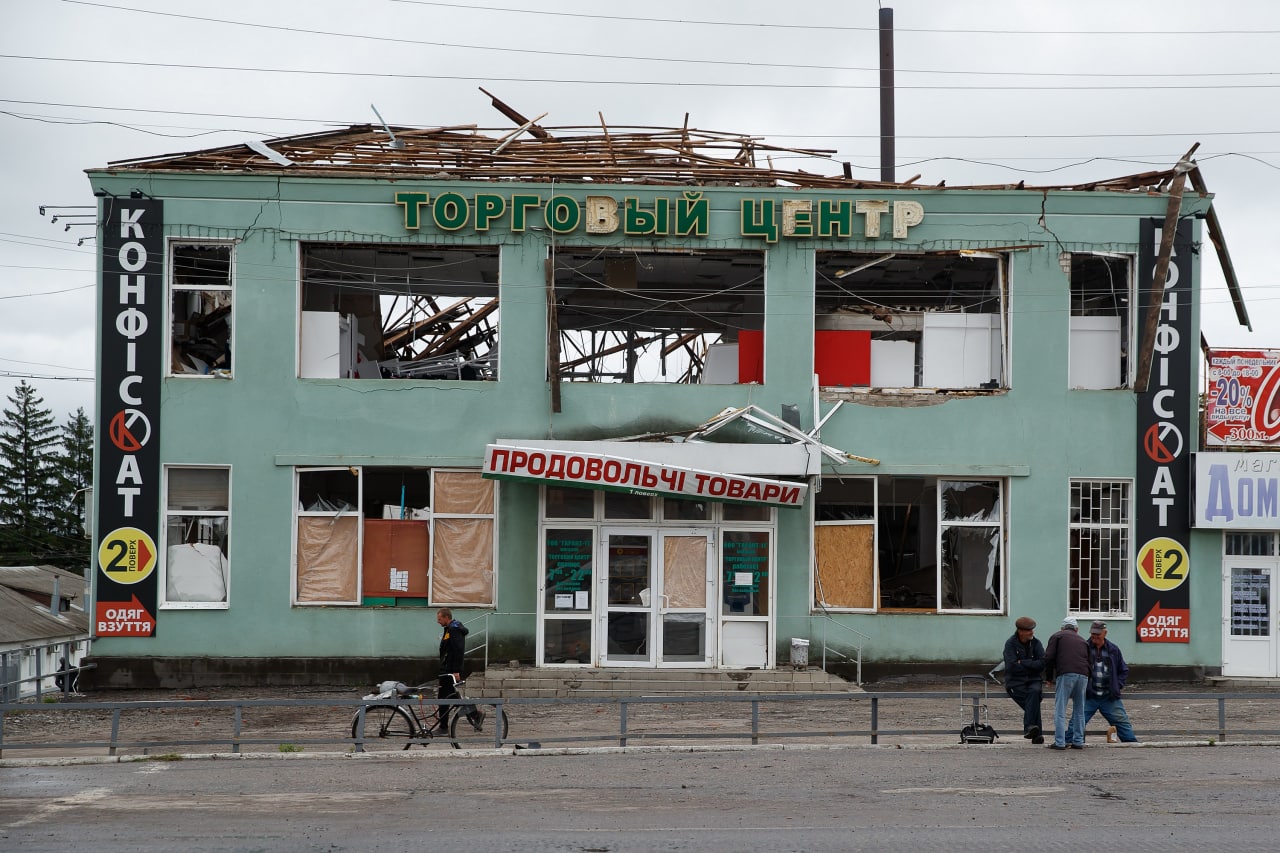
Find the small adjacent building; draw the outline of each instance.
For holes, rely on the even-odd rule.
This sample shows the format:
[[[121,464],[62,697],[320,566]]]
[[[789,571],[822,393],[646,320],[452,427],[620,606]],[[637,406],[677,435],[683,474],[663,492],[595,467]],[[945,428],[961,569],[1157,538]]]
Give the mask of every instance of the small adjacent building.
[[[449,606],[469,624],[476,657],[545,667],[770,668],[786,663],[793,639],[809,640],[832,668],[890,670],[991,664],[1019,614],[1038,618],[1046,637],[1063,615],[1104,620],[1132,663],[1172,671],[1217,671],[1223,662],[1221,542],[1191,526],[1191,455],[1198,447],[1200,260],[1213,205],[1194,164],[1078,186],[929,187],[852,180],[817,152],[772,148],[756,138],[679,129],[543,128],[533,123],[518,131],[362,127],[111,164],[87,173],[99,201],[100,258],[94,631],[99,680],[119,685],[246,676],[303,679],[392,660],[414,667],[435,654],[434,607]]]
[[[89,651],[89,618],[84,605],[86,586],[85,577],[51,566],[0,566],[0,682],[6,686],[0,692],[0,700],[35,695],[38,684],[40,692],[53,692],[58,689],[54,679],[61,666],[77,667]]]

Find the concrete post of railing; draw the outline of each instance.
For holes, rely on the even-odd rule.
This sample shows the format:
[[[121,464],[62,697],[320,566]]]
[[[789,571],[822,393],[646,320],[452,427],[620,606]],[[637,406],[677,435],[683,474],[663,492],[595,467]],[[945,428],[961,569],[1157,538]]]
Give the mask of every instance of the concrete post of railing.
[[[12,671],[11,652],[0,652],[0,702],[11,703],[17,700],[17,692],[16,677]]]
[[[759,741],[759,700],[752,700],[751,705],[751,741],[752,745],[758,745]]]
[[[116,756],[118,750],[119,730],[121,711],[120,707],[113,709],[109,751],[110,756]]]
[[[233,754],[239,754],[241,745],[240,740],[242,728],[242,716],[243,706],[237,704],[234,708],[233,731],[233,737],[232,750]]]
[[[878,745],[878,697],[871,697],[871,745]]]
[[[1218,709],[1219,737],[1221,742],[1225,742],[1227,738],[1226,733],[1226,724],[1225,697],[1218,697]]]
[[[620,727],[619,746],[624,747],[627,745],[627,718],[628,704],[625,697],[619,699],[620,707]]]

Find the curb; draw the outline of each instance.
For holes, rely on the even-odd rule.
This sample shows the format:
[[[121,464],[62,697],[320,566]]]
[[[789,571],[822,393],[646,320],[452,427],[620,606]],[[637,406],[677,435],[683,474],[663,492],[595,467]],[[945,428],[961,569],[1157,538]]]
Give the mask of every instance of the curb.
[[[0,759],[0,768],[77,766],[182,761],[229,761],[388,760],[443,760],[497,757],[533,757],[584,755],[664,754],[755,752],[798,752],[876,750],[942,751],[1019,748],[1023,745],[1010,742],[994,744],[830,744],[690,745],[646,745],[619,747],[568,747],[530,748],[522,745],[493,749],[435,751],[272,753],[173,753],[163,758],[153,755],[52,757],[24,759]],[[1213,742],[1206,740],[1132,743],[1128,744],[1108,744],[1104,749],[1239,748],[1280,747],[1278,740]],[[1104,747],[1085,748],[1097,752]]]

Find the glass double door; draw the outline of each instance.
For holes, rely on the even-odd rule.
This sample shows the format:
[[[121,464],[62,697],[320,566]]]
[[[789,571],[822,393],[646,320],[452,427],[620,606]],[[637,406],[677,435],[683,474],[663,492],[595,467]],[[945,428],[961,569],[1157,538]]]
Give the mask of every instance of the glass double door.
[[[595,633],[602,666],[637,666],[710,667],[715,653],[715,596],[714,541],[712,531],[705,529],[604,528],[601,533],[596,599],[604,605],[597,610]]]

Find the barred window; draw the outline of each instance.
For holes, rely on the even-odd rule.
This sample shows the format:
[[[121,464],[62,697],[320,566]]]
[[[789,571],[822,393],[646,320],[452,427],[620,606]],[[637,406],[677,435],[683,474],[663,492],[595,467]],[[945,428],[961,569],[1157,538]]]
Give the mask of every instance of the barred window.
[[[1130,526],[1130,483],[1122,481],[1081,480],[1070,483],[1069,554],[1069,610],[1074,613],[1116,615],[1130,612],[1130,565],[1131,561]]]

